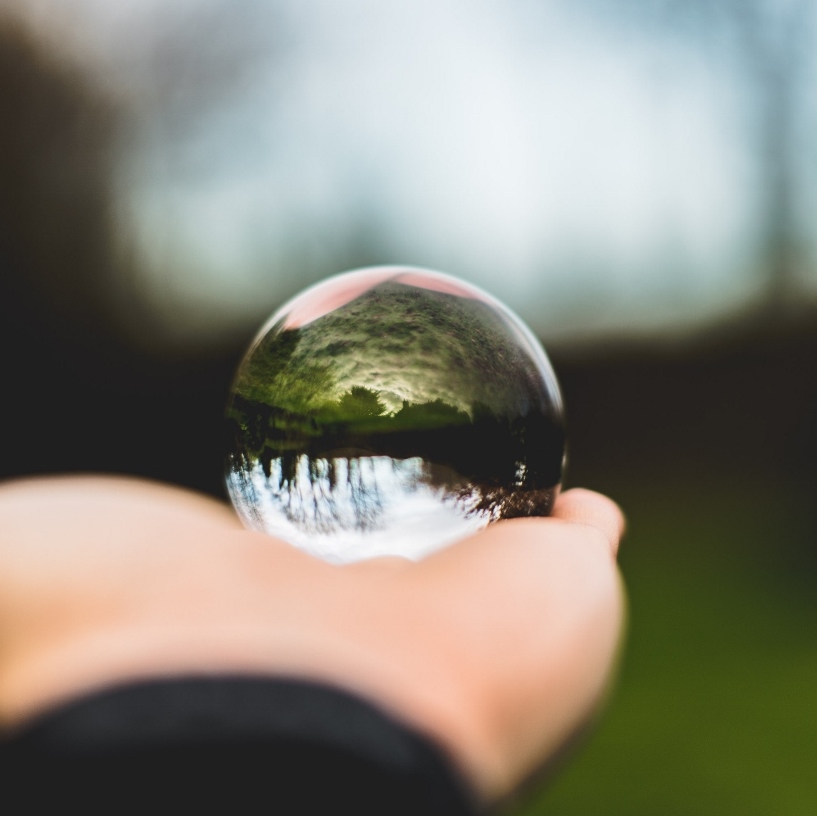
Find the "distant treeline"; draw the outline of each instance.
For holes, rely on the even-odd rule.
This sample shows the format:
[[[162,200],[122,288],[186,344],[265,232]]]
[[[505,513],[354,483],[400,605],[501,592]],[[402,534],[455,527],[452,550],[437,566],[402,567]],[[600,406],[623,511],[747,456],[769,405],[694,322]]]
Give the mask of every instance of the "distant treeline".
[[[472,404],[470,414],[439,399],[423,403],[405,401],[398,412],[387,413],[377,391],[355,386],[336,400],[326,402],[314,413],[307,415],[235,395],[227,419],[235,450],[249,458],[260,462],[269,477],[272,460],[282,459],[284,479],[294,478],[298,460],[305,454],[311,459],[354,458],[362,456],[387,456],[400,460],[416,457],[453,470],[466,481],[478,483],[488,489],[514,486],[520,489],[538,489],[552,487],[560,481],[564,440],[563,426],[539,410],[512,418],[498,417],[483,403]]]

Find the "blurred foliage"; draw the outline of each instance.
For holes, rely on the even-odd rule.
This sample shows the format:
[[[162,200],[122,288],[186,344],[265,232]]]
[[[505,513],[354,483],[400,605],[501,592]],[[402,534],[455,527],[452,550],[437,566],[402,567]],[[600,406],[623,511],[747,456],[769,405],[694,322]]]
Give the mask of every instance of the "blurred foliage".
[[[571,440],[574,454],[569,481],[604,489],[623,503],[630,527],[619,558],[629,597],[629,629],[619,677],[597,727],[550,778],[534,783],[508,812],[520,816],[598,813],[607,816],[670,814],[810,814],[815,807],[817,784],[811,768],[817,751],[817,593],[817,507],[812,496],[817,478],[817,337],[810,322],[783,331],[739,332],[694,347],[648,352],[632,349],[598,359],[562,363],[568,407],[572,407]]]
[[[608,816],[667,814],[812,814],[817,791],[812,766],[817,744],[817,706],[813,692],[817,679],[817,607],[810,592],[766,551],[778,547],[781,535],[799,535],[804,546],[813,546],[813,519],[802,518],[802,507],[783,489],[774,490],[737,477],[730,483],[639,485],[617,491],[628,509],[631,528],[621,560],[630,602],[630,628],[619,677],[597,731],[556,777],[529,794],[524,804],[508,811],[515,814],[604,814]]]

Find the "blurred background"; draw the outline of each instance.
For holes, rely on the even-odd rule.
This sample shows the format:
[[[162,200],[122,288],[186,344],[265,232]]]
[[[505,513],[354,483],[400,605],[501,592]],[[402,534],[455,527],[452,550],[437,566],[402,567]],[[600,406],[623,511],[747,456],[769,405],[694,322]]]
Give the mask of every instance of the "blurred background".
[[[222,497],[222,412],[233,370],[259,325],[283,300],[317,279],[366,264],[405,263],[441,269],[477,283],[511,304],[543,339],[562,382],[568,412],[570,455],[568,482],[607,491],[625,506],[631,529],[620,559],[630,598],[630,632],[617,685],[597,728],[552,777],[535,782],[507,810],[508,815],[812,814],[817,806],[817,339],[817,7],[813,0],[334,0],[0,0],[0,477],[83,470],[127,472],[189,486]]]

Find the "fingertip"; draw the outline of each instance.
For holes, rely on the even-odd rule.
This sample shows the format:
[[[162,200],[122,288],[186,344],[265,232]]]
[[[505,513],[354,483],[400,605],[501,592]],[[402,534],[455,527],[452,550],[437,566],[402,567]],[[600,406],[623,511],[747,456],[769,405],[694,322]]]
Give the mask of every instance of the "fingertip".
[[[613,554],[617,554],[619,544],[626,527],[626,521],[622,511],[616,503],[602,494],[583,488],[573,488],[561,494],[554,505],[552,516],[568,523],[587,525],[598,529],[605,537],[609,543]]]

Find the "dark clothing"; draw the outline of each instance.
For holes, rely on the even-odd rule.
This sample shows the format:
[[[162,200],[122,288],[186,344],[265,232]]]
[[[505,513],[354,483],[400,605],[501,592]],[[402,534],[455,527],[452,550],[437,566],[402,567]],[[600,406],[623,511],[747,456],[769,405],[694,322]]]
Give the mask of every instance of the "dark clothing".
[[[72,702],[46,714],[0,742],[0,813],[97,814],[221,814],[235,816],[246,814],[344,814],[389,816],[393,814],[468,816],[477,812],[472,796],[444,754],[425,737],[347,692],[313,683],[271,678],[197,677],[126,684]]]

